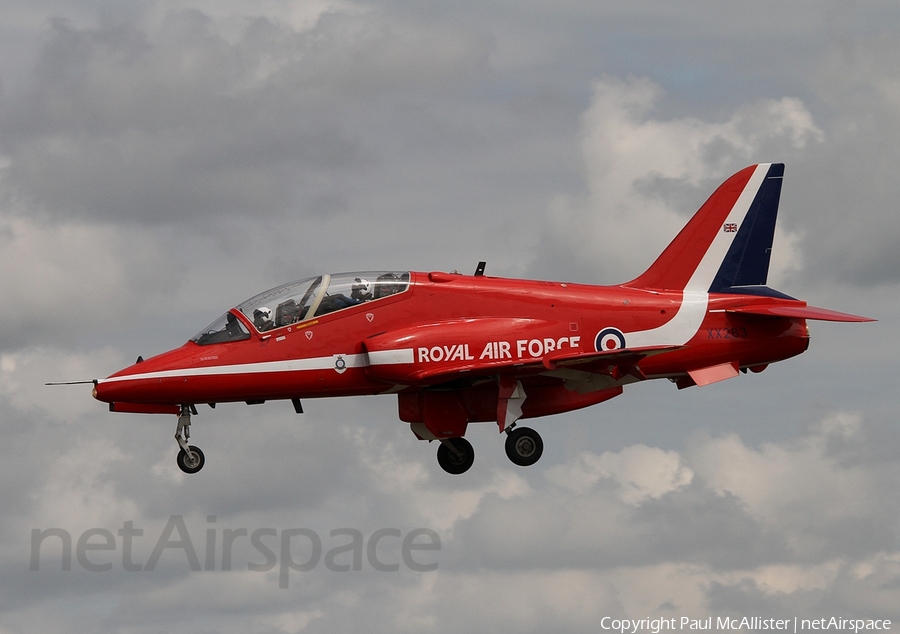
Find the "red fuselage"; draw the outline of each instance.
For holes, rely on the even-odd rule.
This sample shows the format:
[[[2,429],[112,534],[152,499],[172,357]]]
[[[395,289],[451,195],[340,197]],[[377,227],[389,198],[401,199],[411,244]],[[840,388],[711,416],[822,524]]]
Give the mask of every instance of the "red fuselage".
[[[803,302],[730,294],[710,294],[697,328],[686,339],[652,342],[672,348],[637,360],[629,373],[617,378],[603,357],[591,358],[589,354],[620,348],[618,341],[596,341],[603,329],[614,328],[630,339],[630,333],[654,331],[671,322],[684,308],[684,292],[482,277],[440,273],[411,273],[409,287],[403,292],[260,333],[249,318],[238,310],[231,311],[251,335],[247,339],[202,345],[192,342],[124,369],[97,383],[94,397],[112,403],[176,406],[186,404],[341,396],[417,391],[449,383],[465,389],[478,385],[480,379],[514,372],[526,384],[550,386],[573,382],[571,372],[597,372],[610,377],[596,388],[609,389],[644,378],[685,379],[690,371],[729,363],[754,370],[801,353],[809,346],[805,319],[728,312],[729,308],[751,304],[806,306]],[[584,361],[567,369],[554,368],[554,357],[585,355]],[[599,401],[574,396],[585,390],[571,390],[576,408]]]

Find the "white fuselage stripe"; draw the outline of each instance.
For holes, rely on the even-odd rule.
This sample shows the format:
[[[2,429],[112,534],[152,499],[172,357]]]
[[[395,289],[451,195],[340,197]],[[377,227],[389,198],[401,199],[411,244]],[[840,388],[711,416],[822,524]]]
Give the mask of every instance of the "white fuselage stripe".
[[[685,291],[707,292],[712,283],[738,232],[725,232],[720,228],[687,284]],[[725,223],[732,223],[737,225],[739,230],[772,164],[759,164],[752,175],[726,218]]]
[[[627,347],[631,348],[664,345],[683,345],[695,335],[700,327],[706,314],[708,303],[708,293],[684,291],[682,303],[674,317],[663,325],[656,328],[640,331],[624,333]]]
[[[414,355],[412,348],[381,351],[370,353],[340,355],[336,354],[331,356],[267,362],[186,368],[119,376],[98,380],[98,383],[106,383],[137,380],[170,378],[287,372],[335,369],[338,356],[343,359],[345,368],[363,368],[372,365],[387,365],[413,362]]]
[[[708,290],[725,258],[737,233],[719,230],[689,280],[683,292],[682,304],[674,317],[663,325],[656,328],[640,331],[625,333],[627,348],[662,345],[683,345],[695,336],[701,326],[708,307]],[[725,223],[742,224],[757,193],[762,185],[771,165],[767,163],[758,165],[726,218]]]
[[[369,361],[369,365],[383,365],[406,364],[412,364],[414,361],[414,352],[412,348],[406,348],[404,349],[399,349],[376,351],[371,351],[368,353]]]

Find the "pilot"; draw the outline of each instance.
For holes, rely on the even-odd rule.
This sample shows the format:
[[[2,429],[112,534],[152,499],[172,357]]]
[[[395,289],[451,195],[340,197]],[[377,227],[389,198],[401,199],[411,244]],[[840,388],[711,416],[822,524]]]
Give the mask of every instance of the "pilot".
[[[351,288],[351,298],[359,302],[364,302],[372,299],[372,294],[370,291],[370,284],[367,279],[356,277]]]
[[[378,299],[386,297],[404,290],[404,286],[400,278],[393,273],[386,273],[377,277],[375,295]]]
[[[254,324],[258,331],[262,332],[270,329],[274,326],[274,322],[271,319],[271,310],[267,307],[263,306],[254,310],[253,314]]]

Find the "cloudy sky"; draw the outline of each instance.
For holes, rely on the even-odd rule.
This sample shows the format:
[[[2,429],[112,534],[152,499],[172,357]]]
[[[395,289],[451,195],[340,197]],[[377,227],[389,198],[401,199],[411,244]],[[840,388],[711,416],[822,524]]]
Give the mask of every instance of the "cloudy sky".
[[[900,435],[896,423],[900,314],[900,10],[894,1],[556,2],[141,0],[0,0],[0,457],[0,633],[25,632],[597,632],[601,619],[714,616],[900,618]],[[394,397],[307,401],[301,417],[286,403],[202,409],[192,429],[208,465],[192,478],[176,470],[173,417],[111,414],[90,398],[88,386],[49,388],[43,382],[106,376],[136,359],[178,346],[225,310],[268,287],[317,273],[360,269],[471,270],[483,259],[492,275],[602,283],[619,283],[639,275],[722,179],[758,160],[787,163],[770,285],[813,304],[876,317],[876,324],[814,324],[810,351],[759,374],[680,392],[668,383],[637,385],[607,404],[535,422],[547,446],[542,461],[527,470],[510,465],[493,425],[470,428],[477,463],[464,477],[449,477],[397,417]],[[412,552],[413,560],[438,570],[376,570],[365,552],[357,571],[350,551],[328,554],[358,532],[384,563],[402,563],[401,542],[417,528],[437,533],[441,550]],[[64,572],[59,536],[44,540],[38,571],[30,570],[34,528],[112,549],[86,551]],[[321,541],[322,561],[308,572],[286,568],[280,541],[291,529],[305,529],[288,555],[302,563],[310,530]],[[256,533],[275,561],[244,537],[235,538],[230,567],[220,556],[225,534]]]

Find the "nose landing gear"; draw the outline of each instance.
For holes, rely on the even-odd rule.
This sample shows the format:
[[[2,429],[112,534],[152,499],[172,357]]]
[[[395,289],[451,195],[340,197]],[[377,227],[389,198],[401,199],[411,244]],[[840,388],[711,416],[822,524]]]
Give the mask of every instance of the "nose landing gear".
[[[187,444],[190,437],[191,412],[197,413],[191,405],[182,405],[176,428],[175,438],[180,448],[179,452],[176,459],[178,466],[183,472],[190,474],[198,472],[205,465],[205,457],[202,451],[198,447]]]

